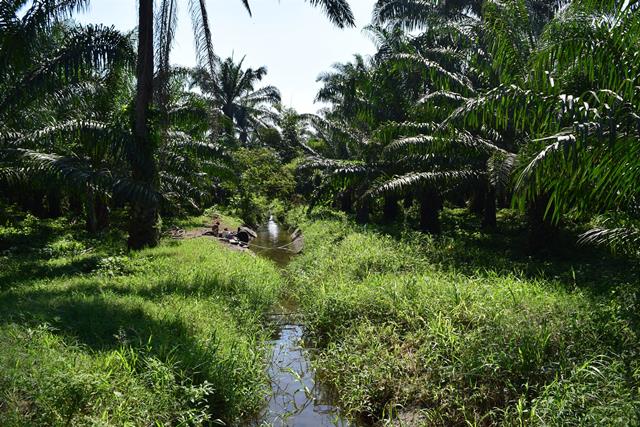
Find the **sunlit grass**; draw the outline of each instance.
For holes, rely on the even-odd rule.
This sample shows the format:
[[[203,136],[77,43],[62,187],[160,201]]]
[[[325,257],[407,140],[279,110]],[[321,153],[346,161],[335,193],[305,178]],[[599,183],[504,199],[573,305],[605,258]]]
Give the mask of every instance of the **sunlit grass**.
[[[63,233],[64,224],[43,222],[37,228],[20,223],[2,257],[4,285],[0,288],[0,406],[0,425],[64,425],[128,424],[135,425],[198,423],[219,418],[228,421],[240,419],[260,409],[268,384],[265,371],[264,345],[269,333],[264,329],[263,314],[278,300],[282,278],[273,264],[250,255],[226,250],[212,240],[202,239],[165,243],[159,247],[131,254],[86,238],[79,230]]]
[[[501,229],[493,235],[451,227],[443,237],[431,238],[409,232],[398,232],[394,238],[337,218],[304,222],[306,250],[289,268],[290,292],[299,297],[307,323],[308,338],[320,349],[316,364],[322,378],[336,388],[345,412],[375,421],[390,420],[407,425],[519,424],[524,423],[560,425],[633,425],[638,423],[640,372],[637,333],[636,292],[637,267],[632,260],[616,259],[571,247],[564,249],[570,256],[532,260],[512,246],[500,247],[499,239],[519,240],[518,230]],[[455,212],[449,220],[456,224]],[[486,244],[495,239],[496,246]]]

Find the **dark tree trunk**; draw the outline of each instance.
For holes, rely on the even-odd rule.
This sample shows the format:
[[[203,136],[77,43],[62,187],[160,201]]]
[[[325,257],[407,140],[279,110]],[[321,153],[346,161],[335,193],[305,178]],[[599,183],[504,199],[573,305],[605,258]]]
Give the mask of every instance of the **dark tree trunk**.
[[[530,202],[527,208],[528,234],[528,249],[530,253],[539,253],[552,242],[555,232],[554,226],[548,216],[545,219],[545,214],[549,201],[549,195],[539,195],[534,201]]]
[[[23,208],[29,212],[33,215],[39,218],[43,218],[47,217],[47,210],[45,207],[45,193],[37,190],[33,190],[26,192],[24,196],[19,195],[20,200],[21,198]]]
[[[366,198],[361,199],[357,207],[356,212],[356,221],[361,224],[367,223],[369,222],[370,204],[370,199]]]
[[[225,104],[222,108],[223,115],[222,120],[222,125],[224,133],[231,137],[235,136],[234,135],[234,122],[233,117],[234,109],[232,104]]]
[[[83,213],[83,204],[82,199],[76,194],[74,193],[69,196],[69,211],[77,218],[81,217]]]
[[[153,31],[154,20],[153,7],[153,0],[139,0],[138,53],[136,72],[137,82],[134,129],[136,148],[131,160],[132,176],[134,180],[146,186],[151,193],[157,191],[158,185],[158,179],[154,156],[154,144],[151,133],[149,120],[150,110],[153,94],[154,60]],[[145,201],[140,200],[132,201],[130,215],[128,246],[134,249],[157,245],[159,237],[159,209],[158,202],[155,197],[147,197]]]
[[[47,195],[47,216],[50,218],[59,218],[62,214],[62,208],[61,206],[62,202],[62,198],[60,192],[56,190],[51,190]]]
[[[469,212],[477,216],[482,216],[483,212],[486,205],[486,200],[487,192],[484,187],[478,187],[472,194],[469,200],[468,204],[468,208]]]
[[[248,140],[248,133],[246,129],[242,128],[240,131],[239,136],[239,140],[242,146],[246,146],[246,144]]]
[[[496,195],[495,188],[490,186],[485,194],[484,207],[483,212],[482,227],[485,228],[491,229],[495,228],[497,224],[496,217]]]
[[[351,213],[353,209],[352,194],[351,190],[346,190],[340,194],[340,210],[347,213]]]
[[[435,189],[428,188],[420,191],[419,195],[420,209],[420,227],[422,231],[434,234],[439,234],[441,231],[441,226],[439,216],[439,212],[441,208],[441,203],[440,196]]]
[[[389,195],[384,197],[383,212],[383,222],[388,224],[393,222],[397,219],[399,212],[399,204],[398,206],[399,197],[394,195]]]
[[[106,200],[102,197],[98,196],[95,200],[95,204],[94,208],[95,212],[97,230],[101,231],[106,229],[109,227],[110,219],[110,209],[108,204]]]
[[[410,193],[405,196],[403,202],[403,206],[405,210],[409,210],[412,206],[413,204],[414,198],[413,194]]]
[[[98,229],[95,206],[95,197],[92,190],[88,190],[85,205],[86,230],[90,233],[95,233]]]

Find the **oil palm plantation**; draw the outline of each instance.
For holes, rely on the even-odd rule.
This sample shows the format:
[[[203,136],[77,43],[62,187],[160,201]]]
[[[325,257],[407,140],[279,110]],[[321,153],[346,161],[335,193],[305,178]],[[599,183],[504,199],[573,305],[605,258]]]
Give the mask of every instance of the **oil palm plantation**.
[[[320,79],[324,84],[318,95],[319,100],[332,103],[326,116],[334,128],[350,129],[348,132],[332,132],[330,138],[345,141],[342,159],[325,159],[312,163],[322,169],[327,181],[347,199],[355,195],[360,206],[358,216],[361,221],[367,221],[369,207],[376,197],[383,196],[383,218],[392,222],[398,211],[397,203],[400,198],[419,199],[421,208],[421,226],[425,231],[439,232],[437,213],[441,204],[439,192],[433,182],[449,183],[455,178],[477,181],[477,174],[451,171],[453,164],[445,153],[407,153],[400,155],[401,149],[409,145],[408,140],[390,145],[396,137],[413,137],[411,144],[432,139],[428,137],[421,139],[419,132],[433,132],[438,128],[424,119],[436,122],[443,120],[455,105],[455,98],[473,91],[473,83],[461,70],[468,68],[467,63],[461,63],[462,54],[457,55],[451,45],[454,41],[463,48],[465,40],[455,40],[454,28],[442,25],[416,37],[409,37],[396,28],[369,27],[377,42],[379,50],[375,57],[367,61],[357,56],[353,64],[337,64],[332,72],[321,75]],[[440,101],[436,107],[429,98],[436,98]],[[348,138],[359,133],[365,137]],[[430,181],[427,186],[425,180],[428,176]],[[448,61],[441,65],[436,61]]]
[[[522,204],[529,203],[540,194],[549,195],[545,210],[554,222],[560,221],[562,214],[571,213],[587,219],[599,214],[593,228],[582,236],[581,241],[607,245],[615,249],[637,250],[640,239],[640,216],[638,210],[640,171],[639,153],[640,71],[636,58],[640,40],[640,19],[638,15],[639,2],[572,2],[546,28],[531,60],[531,71],[523,76],[521,86],[510,92],[501,87],[493,97],[511,101],[512,109],[503,112],[506,117],[531,128],[531,140],[528,145],[528,154],[517,183],[517,201]],[[545,108],[532,115],[523,111],[531,101]]]
[[[82,8],[87,2],[67,1],[60,2],[3,2],[1,6],[0,63],[4,77],[0,85],[0,131],[1,135],[0,166],[0,177],[15,200],[27,203],[32,210],[42,213],[46,203],[50,215],[58,215],[63,195],[85,203],[88,229],[95,230],[103,218],[105,196],[89,194],[93,189],[109,179],[103,165],[110,150],[123,148],[115,140],[118,132],[112,128],[108,130],[114,138],[102,141],[101,136],[107,131],[103,124],[95,121],[108,102],[107,92],[115,87],[134,62],[134,53],[128,36],[109,28],[98,26],[82,26],[67,24],[62,21],[74,11]],[[66,170],[67,174],[58,174],[42,165],[55,163]],[[19,191],[33,187],[34,191]]]
[[[417,110],[417,120],[429,120],[443,123],[421,136],[408,136],[393,143],[389,154],[406,156],[414,152],[435,156],[445,147],[460,147],[446,156],[450,159],[468,146],[469,138],[458,139],[463,129],[481,147],[486,164],[485,175],[489,182],[515,185],[515,202],[529,213],[532,236],[539,246],[545,242],[541,235],[551,222],[558,222],[565,212],[591,219],[594,213],[602,215],[593,229],[582,236],[582,242],[605,243],[615,247],[638,247],[637,143],[637,61],[631,59],[638,46],[638,2],[626,3],[578,1],[568,4],[516,1],[484,4],[479,14],[471,3],[460,9],[463,13],[444,12],[427,2],[382,0],[376,6],[375,20],[412,29],[427,29],[415,38],[428,44],[401,56],[401,60],[422,61],[432,76],[432,83]],[[379,191],[417,182],[427,171],[418,170],[382,185]],[[447,27],[455,29],[456,37],[442,43],[428,35]],[[613,70],[611,63],[622,64]],[[435,25],[445,17],[444,25]]]
[[[510,183],[515,157],[523,137],[509,125],[499,128],[488,126],[481,119],[462,121],[457,117],[462,105],[501,84],[512,83],[518,79],[518,71],[525,67],[534,42],[539,33],[538,20],[547,19],[550,13],[546,4],[515,2],[502,4],[470,2],[443,2],[436,5],[425,2],[397,0],[380,1],[376,4],[373,20],[380,25],[421,31],[403,44],[386,43],[379,53],[391,61],[422,67],[426,74],[418,87],[423,93],[410,111],[411,123],[386,126],[390,129],[401,129],[396,142],[387,143],[386,155],[403,165],[404,172],[372,187],[368,194],[411,193],[421,196],[421,221],[425,229],[438,230],[436,210],[439,204],[437,194],[445,194],[453,189],[464,188],[474,210],[483,213],[483,225],[495,226],[496,194],[503,200]],[[415,122],[421,123],[423,133],[416,133]],[[500,54],[508,48],[510,55]]]
[[[158,185],[156,166],[153,160],[158,138],[153,135],[150,118],[153,95],[154,65],[154,0],[139,0],[138,41],[137,88],[134,127],[134,133],[136,138],[137,154],[131,164],[134,179],[138,180],[152,189],[156,189]],[[132,207],[129,246],[135,248],[157,245],[159,216],[157,205],[136,203]],[[196,45],[200,66],[206,59],[209,73],[213,75],[213,50],[209,25],[204,0],[190,0],[192,15],[200,17],[195,20]],[[321,7],[332,22],[340,27],[354,25],[353,15],[346,0],[310,0],[311,5]],[[165,36],[163,41],[165,48],[161,51],[165,58],[162,62],[166,65],[171,43],[175,21],[175,10],[176,0],[166,0],[161,7],[163,21],[160,26]],[[250,13],[249,0],[241,1]]]

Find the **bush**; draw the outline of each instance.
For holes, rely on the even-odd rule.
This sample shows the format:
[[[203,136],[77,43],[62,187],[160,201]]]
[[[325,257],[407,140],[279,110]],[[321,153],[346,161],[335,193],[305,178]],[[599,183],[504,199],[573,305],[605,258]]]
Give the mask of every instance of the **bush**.
[[[281,210],[283,202],[273,202],[274,200],[287,201],[291,199],[295,188],[294,170],[282,164],[278,156],[273,150],[265,148],[258,149],[241,149],[234,153],[234,159],[242,171],[238,188],[234,190],[235,195],[230,199],[230,207],[234,210],[234,214],[240,217],[247,223],[253,225],[258,225],[264,222],[268,217],[269,213],[276,215],[275,210]]]
[[[67,424],[82,425],[169,424],[173,421],[197,424],[212,419],[207,410],[207,397],[214,392],[212,386],[207,383],[196,385],[175,376],[179,370],[178,363],[163,362],[147,351],[124,346],[114,350],[97,353],[86,347],[75,343],[71,338],[64,338],[45,325],[30,329],[13,324],[4,326],[0,332],[0,339],[6,347],[0,354],[0,364],[3,368],[3,375],[0,380],[3,402],[0,406],[0,419],[5,426],[34,425],[60,425]]]

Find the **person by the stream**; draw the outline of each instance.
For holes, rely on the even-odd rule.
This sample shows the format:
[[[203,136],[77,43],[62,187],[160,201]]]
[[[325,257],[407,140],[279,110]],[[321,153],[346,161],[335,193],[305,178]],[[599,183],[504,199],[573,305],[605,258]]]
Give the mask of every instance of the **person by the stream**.
[[[215,237],[218,237],[219,235],[219,231],[220,223],[219,221],[215,221],[215,222],[212,226],[212,232]]]
[[[221,237],[225,239],[231,239],[229,238],[233,237],[232,233],[230,232],[228,228],[224,228],[223,232]]]

